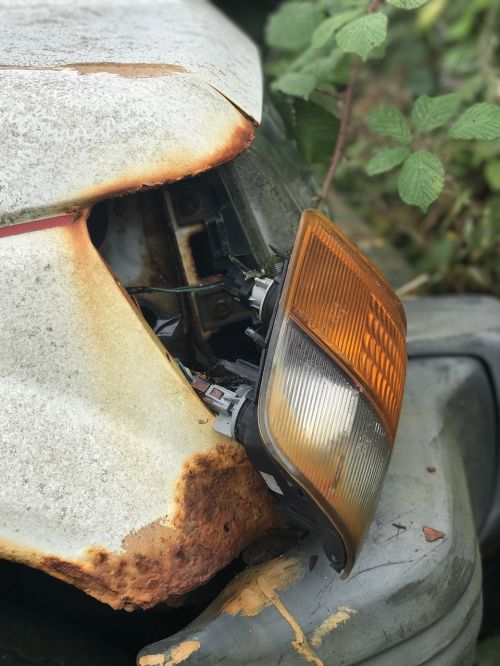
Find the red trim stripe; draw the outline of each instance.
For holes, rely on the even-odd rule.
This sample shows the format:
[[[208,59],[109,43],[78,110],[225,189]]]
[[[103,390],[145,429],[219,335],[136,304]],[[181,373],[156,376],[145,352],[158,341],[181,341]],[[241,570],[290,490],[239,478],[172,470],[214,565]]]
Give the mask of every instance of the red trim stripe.
[[[38,231],[54,227],[69,225],[75,221],[75,215],[64,215],[55,217],[6,226],[0,228],[0,238],[8,236]]]

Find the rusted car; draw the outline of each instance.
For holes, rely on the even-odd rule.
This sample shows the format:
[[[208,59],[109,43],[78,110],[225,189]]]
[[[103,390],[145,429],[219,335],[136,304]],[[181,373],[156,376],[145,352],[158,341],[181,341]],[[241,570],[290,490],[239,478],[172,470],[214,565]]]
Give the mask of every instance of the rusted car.
[[[1,292],[0,388],[1,392],[0,576],[2,584],[0,654],[6,664],[133,664],[156,666],[167,664],[470,664],[481,617],[481,570],[477,539],[492,550],[499,528],[497,469],[500,306],[490,298],[407,301],[404,309],[388,281],[323,212],[310,207],[315,194],[273,108],[264,104],[258,49],[228,20],[205,0],[76,0],[0,2],[1,96],[0,256]],[[403,401],[407,365],[406,316],[410,357]]]

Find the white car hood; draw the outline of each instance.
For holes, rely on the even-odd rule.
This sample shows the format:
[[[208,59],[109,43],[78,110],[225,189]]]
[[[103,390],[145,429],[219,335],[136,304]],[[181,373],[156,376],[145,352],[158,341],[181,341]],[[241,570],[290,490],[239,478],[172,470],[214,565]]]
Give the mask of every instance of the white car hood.
[[[183,178],[227,161],[249,146],[253,138],[253,125],[260,122],[262,99],[262,77],[257,49],[242,32],[205,0],[79,0],[72,2],[57,0],[38,0],[13,3],[0,0],[0,138],[3,150],[0,171],[0,226],[78,209],[104,197]]]

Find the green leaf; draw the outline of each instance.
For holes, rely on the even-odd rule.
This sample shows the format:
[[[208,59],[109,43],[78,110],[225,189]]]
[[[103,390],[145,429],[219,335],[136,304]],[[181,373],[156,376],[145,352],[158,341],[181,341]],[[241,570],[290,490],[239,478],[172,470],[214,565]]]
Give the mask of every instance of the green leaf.
[[[376,110],[370,117],[368,121],[368,125],[373,131],[383,135],[388,136],[398,141],[406,144],[410,144],[413,138],[406,120],[400,111],[395,106],[383,106]]]
[[[490,188],[494,191],[500,191],[500,159],[495,159],[486,163],[484,170],[485,178]]]
[[[452,126],[450,132],[450,137],[454,139],[477,140],[491,140],[500,138],[500,106],[493,104],[484,102],[473,105],[462,114]]]
[[[370,51],[384,42],[387,34],[387,19],[386,15],[379,12],[375,12],[361,17],[344,25],[337,35],[337,42],[339,47],[344,51],[350,53],[355,53],[361,56],[363,60],[366,60]]]
[[[408,10],[412,10],[418,8],[422,6],[428,2],[428,0],[388,0],[389,3],[398,8]]]
[[[275,88],[286,94],[307,99],[316,86],[316,78],[310,74],[298,72],[288,72],[282,76],[273,84]]]
[[[416,129],[421,132],[428,132],[443,125],[453,116],[457,109],[460,99],[456,92],[431,98],[426,95],[420,96],[416,101],[413,107],[412,114],[413,123]]]
[[[443,188],[444,184],[444,169],[439,159],[431,152],[424,150],[420,150],[411,154],[405,161],[399,176],[398,185],[399,193],[402,200],[406,203],[419,206],[424,213],[431,203],[437,199]]]
[[[310,164],[319,164],[323,166],[328,163],[334,148],[340,124],[338,118],[316,104],[297,99],[294,104],[295,112],[293,132],[299,149],[305,161]]]
[[[409,147],[404,147],[386,148],[378,151],[374,157],[372,157],[367,166],[367,173],[371,176],[377,175],[389,171],[403,162],[408,156],[410,152]]]
[[[327,56],[316,56],[313,62],[309,63],[302,68],[302,72],[309,74],[314,76],[318,82],[327,82],[331,81],[335,74],[339,70],[338,66],[341,60],[347,56],[339,49],[332,49]]]
[[[322,20],[323,15],[319,8],[313,3],[308,1],[295,1],[282,4],[278,10],[270,16],[266,25],[265,34],[267,44],[272,47],[287,51],[300,51],[309,45],[313,32]]]
[[[351,10],[340,12],[326,19],[317,27],[312,36],[312,46],[317,49],[321,48],[323,46],[333,37],[334,33],[347,23],[360,15],[361,11],[360,9],[351,9]]]
[[[332,14],[351,8],[355,7],[364,10],[366,9],[370,2],[370,0],[322,0],[322,2],[329,13]]]

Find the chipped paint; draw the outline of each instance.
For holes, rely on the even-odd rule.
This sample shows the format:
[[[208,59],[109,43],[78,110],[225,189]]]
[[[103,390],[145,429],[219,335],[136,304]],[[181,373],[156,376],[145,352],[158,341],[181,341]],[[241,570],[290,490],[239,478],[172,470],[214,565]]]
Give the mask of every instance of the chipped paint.
[[[192,654],[200,649],[201,645],[199,641],[195,640],[189,640],[181,643],[171,649],[168,655],[163,654],[147,655],[139,658],[139,666],[176,666],[188,660]]]
[[[75,210],[106,197],[151,187],[199,173],[229,160],[249,146],[255,133],[247,117],[259,123],[262,103],[262,77],[257,49],[232,23],[204,0],[162,0],[140,3],[112,0],[92,12],[93,0],[75,0],[70,13],[57,1],[34,0],[27,8],[0,1],[0,85],[5,103],[0,106],[2,145],[0,226]]]
[[[270,606],[272,602],[262,589],[259,583],[259,578],[265,576],[271,583],[272,587],[275,591],[286,589],[300,578],[304,572],[303,566],[298,559],[290,557],[281,557],[248,569],[230,583],[220,597],[221,611],[232,615],[242,615],[248,617],[257,616],[265,607]]]
[[[352,616],[358,612],[356,610],[346,606],[340,606],[336,611],[321,623],[314,631],[311,638],[311,644],[315,647],[319,647],[326,636],[336,629],[345,625]]]
[[[166,600],[172,602],[207,580],[278,519],[273,502],[241,446],[200,423],[211,423],[214,417],[193,392],[177,366],[144,323],[132,301],[123,292],[90,242],[84,216],[72,224],[0,238],[0,277],[5,288],[0,293],[3,325],[0,330],[0,389],[3,399],[0,415],[0,463],[3,473],[0,489],[0,557],[31,565],[74,585],[115,608],[147,608]]]
[[[293,632],[295,637],[292,643],[293,649],[308,662],[312,663],[316,666],[324,666],[323,662],[313,651],[300,624],[292,614],[286,607],[275,590],[271,581],[265,576],[259,576],[257,580],[259,586],[265,595],[290,626]]]
[[[426,541],[431,543],[437,540],[442,539],[446,536],[444,532],[428,526],[423,526],[422,528]]]
[[[257,615],[266,607],[274,606],[294,631],[293,649],[307,661],[319,666],[323,666],[323,662],[314,653],[300,625],[283,603],[276,591],[285,589],[298,580],[305,573],[304,564],[295,558],[280,557],[258,566],[249,569],[232,582],[221,596],[221,611],[233,615],[241,615],[249,617]]]
[[[150,654],[152,655],[147,655],[139,659],[139,666],[164,666],[166,657],[162,654]]]

